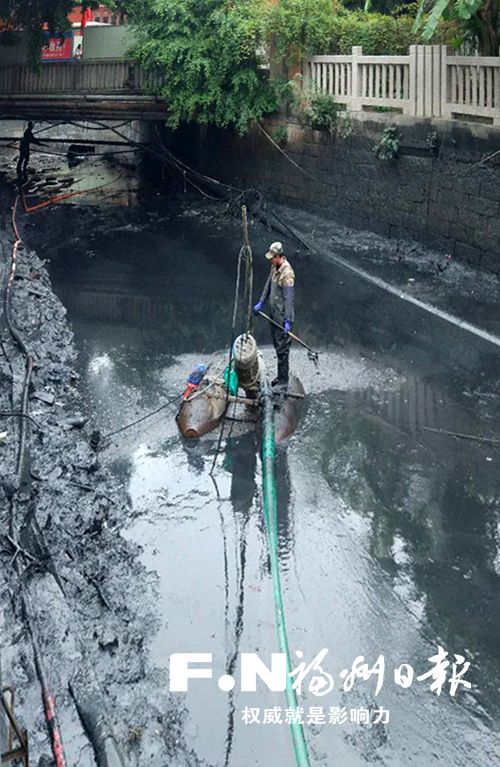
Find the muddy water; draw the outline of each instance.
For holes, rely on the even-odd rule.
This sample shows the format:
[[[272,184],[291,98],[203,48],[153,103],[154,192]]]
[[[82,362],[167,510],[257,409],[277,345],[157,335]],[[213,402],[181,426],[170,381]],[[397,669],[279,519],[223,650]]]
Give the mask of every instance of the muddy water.
[[[284,240],[297,274],[297,332],[321,351],[318,371],[300,350],[292,351],[292,366],[307,390],[306,410],[296,433],[277,458],[279,549],[290,648],[310,660],[323,648],[330,650],[323,666],[334,676],[335,688],[322,699],[305,690],[303,708],[323,706],[327,722],[309,722],[305,729],[313,765],[463,765],[492,766],[500,763],[499,621],[497,603],[500,570],[499,451],[493,444],[459,440],[428,429],[498,437],[498,353],[493,347],[358,280],[324,258],[313,259]],[[113,437],[103,455],[130,497],[130,516],[124,520],[124,534],[142,546],[141,558],[155,577],[158,621],[151,633],[150,666],[165,669],[173,652],[213,652],[214,680],[193,680],[186,695],[177,694],[178,705],[186,707],[185,737],[192,750],[192,764],[268,767],[293,765],[290,736],[286,724],[244,724],[241,711],[247,706],[263,710],[286,705],[282,694],[260,689],[256,694],[219,691],[215,679],[238,668],[240,652],[258,652],[265,661],[278,650],[260,489],[261,471],[257,440],[242,424],[233,424],[216,461],[215,486],[209,474],[216,453],[216,435],[189,446],[180,441],[171,407],[140,425]],[[142,415],[182,390],[184,379],[197,362],[223,360],[230,333],[236,258],[241,243],[238,224],[192,205],[183,210],[161,201],[130,214],[70,207],[48,210],[26,228],[26,240],[50,257],[52,281],[68,311],[79,356],[79,372],[97,425],[105,434]],[[438,646],[467,657],[472,690],[430,692],[430,680],[416,681],[406,690],[394,684],[394,668],[411,663],[418,675],[427,671]],[[375,696],[375,678],[357,681],[349,692],[343,691],[340,673],[362,654],[371,666],[383,654],[386,673],[381,691]],[[257,287],[264,283],[267,268],[262,256],[271,236],[256,224],[251,231]],[[388,709],[390,722],[369,725],[350,721],[351,709]],[[329,722],[330,707],[346,708],[347,721]],[[255,332],[262,345],[269,342],[268,330],[259,319]],[[268,346],[264,351],[272,374],[273,356]]]

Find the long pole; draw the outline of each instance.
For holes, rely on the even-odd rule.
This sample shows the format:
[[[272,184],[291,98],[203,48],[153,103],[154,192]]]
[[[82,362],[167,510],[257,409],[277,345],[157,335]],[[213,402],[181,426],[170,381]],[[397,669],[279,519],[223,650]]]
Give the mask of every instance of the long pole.
[[[314,351],[311,347],[296,335],[290,331],[285,331],[284,327],[279,323],[274,320],[268,315],[261,311],[257,313],[284,332],[288,332],[288,334],[291,338],[302,346],[307,349],[311,356],[316,360],[317,360],[319,356],[318,352]]]

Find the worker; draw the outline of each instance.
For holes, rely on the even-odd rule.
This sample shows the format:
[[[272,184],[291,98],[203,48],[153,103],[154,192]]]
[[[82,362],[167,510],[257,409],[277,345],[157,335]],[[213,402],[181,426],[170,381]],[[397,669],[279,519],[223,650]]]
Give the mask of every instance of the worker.
[[[253,309],[256,315],[264,308],[266,300],[270,298],[270,316],[281,327],[271,324],[272,338],[277,357],[277,377],[271,382],[272,386],[278,386],[284,390],[288,388],[289,374],[289,357],[291,342],[290,332],[294,321],[294,293],[295,275],[292,267],[283,253],[283,246],[281,242],[273,242],[265,256],[271,263],[271,270],[260,299]]]
[[[30,157],[30,147],[31,143],[39,145],[43,145],[41,141],[34,136],[32,131],[33,127],[33,122],[29,121],[27,129],[26,129],[20,142],[20,152],[17,167],[17,171],[18,175],[26,175],[28,164]]]

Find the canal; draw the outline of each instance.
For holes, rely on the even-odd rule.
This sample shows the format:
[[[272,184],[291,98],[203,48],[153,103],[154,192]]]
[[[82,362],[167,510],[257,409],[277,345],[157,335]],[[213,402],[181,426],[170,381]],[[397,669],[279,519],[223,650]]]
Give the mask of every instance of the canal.
[[[317,369],[299,347],[292,349],[291,364],[306,388],[305,411],[295,434],[277,453],[279,555],[290,649],[309,661],[327,647],[323,668],[333,676],[334,688],[320,698],[304,687],[305,733],[312,765],[354,767],[370,764],[424,767],[432,765],[492,767],[500,763],[499,614],[497,606],[500,569],[500,482],[498,446],[493,443],[453,438],[444,431],[499,439],[500,370],[498,348],[356,277],[335,264],[328,251],[349,257],[333,223],[316,236],[320,255],[312,256],[290,238],[281,238],[296,272],[296,332],[321,353]],[[172,407],[104,441],[100,459],[118,478],[130,502],[122,533],[138,550],[138,559],[147,569],[155,594],[145,674],[157,675],[168,686],[168,658],[173,653],[213,653],[214,680],[194,679],[186,694],[171,693],[170,704],[182,712],[182,736],[189,749],[186,764],[240,767],[294,764],[287,724],[263,723],[276,707],[286,708],[284,696],[261,687],[256,693],[221,692],[216,677],[238,669],[240,653],[254,652],[267,662],[278,649],[261,493],[259,442],[244,424],[228,424],[217,457],[217,432],[190,446],[179,437]],[[93,426],[106,436],[182,391],[186,377],[197,362],[222,362],[229,342],[237,256],[241,243],[241,224],[218,204],[149,195],[132,208],[70,204],[50,208],[24,220],[24,240],[48,261],[53,287],[67,310],[78,354],[77,367]],[[449,654],[448,681],[456,653],[471,664],[465,676],[472,688],[459,684],[454,696],[447,680],[440,695],[430,689],[433,679],[415,679],[430,670],[439,645]],[[250,226],[256,299],[268,273],[264,252],[277,235],[256,222]],[[349,670],[359,655],[371,667],[384,656],[383,685],[376,695],[376,674],[344,691],[341,670]],[[182,764],[157,749],[151,724],[147,724],[139,765]],[[259,317],[254,330],[270,372],[275,375],[269,329]],[[416,672],[408,688],[396,684],[394,670],[409,663]],[[259,724],[244,721],[245,706],[261,720]],[[143,700],[145,722],[153,701]]]

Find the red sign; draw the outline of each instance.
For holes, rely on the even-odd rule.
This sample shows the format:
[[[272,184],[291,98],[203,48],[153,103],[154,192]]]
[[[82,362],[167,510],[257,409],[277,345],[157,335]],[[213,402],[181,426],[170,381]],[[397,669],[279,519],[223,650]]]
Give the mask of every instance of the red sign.
[[[73,35],[70,31],[63,36],[46,37],[41,52],[41,59],[43,62],[58,61],[67,61],[72,59],[73,53]]]

